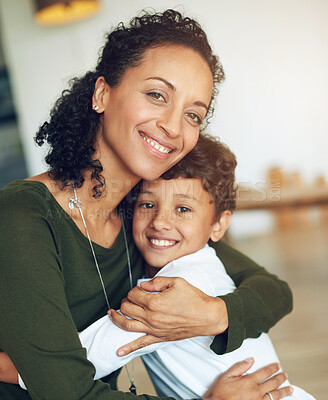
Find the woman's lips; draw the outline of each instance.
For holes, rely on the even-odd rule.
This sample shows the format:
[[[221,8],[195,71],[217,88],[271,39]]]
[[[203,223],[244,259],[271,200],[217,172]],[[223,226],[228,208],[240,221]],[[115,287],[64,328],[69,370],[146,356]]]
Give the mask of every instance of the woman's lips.
[[[154,137],[144,133],[144,132],[140,131],[139,133],[143,140],[147,148],[154,154],[160,157],[161,158],[168,158],[169,154],[170,154],[176,150],[176,147],[164,142],[160,139]]]

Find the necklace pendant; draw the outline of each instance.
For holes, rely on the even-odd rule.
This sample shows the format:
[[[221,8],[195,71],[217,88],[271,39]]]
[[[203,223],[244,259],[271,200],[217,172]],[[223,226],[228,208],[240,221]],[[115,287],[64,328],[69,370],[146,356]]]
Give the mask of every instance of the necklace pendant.
[[[129,391],[135,395],[137,394],[136,389],[136,387],[132,382],[131,385],[129,389]]]
[[[69,200],[68,207],[72,210],[73,210],[75,206],[79,208],[81,208],[82,202],[76,198],[70,198]]]
[[[75,199],[71,198],[69,201],[68,206],[71,210],[73,210],[75,206]]]

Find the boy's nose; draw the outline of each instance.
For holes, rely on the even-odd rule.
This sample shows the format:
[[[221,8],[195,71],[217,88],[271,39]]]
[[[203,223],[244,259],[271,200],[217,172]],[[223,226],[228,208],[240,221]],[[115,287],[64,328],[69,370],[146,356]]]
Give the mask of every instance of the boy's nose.
[[[173,225],[171,217],[171,212],[168,210],[164,211],[160,211],[155,214],[153,220],[152,218],[151,224],[154,229],[158,231],[165,229],[167,230],[172,229]]]

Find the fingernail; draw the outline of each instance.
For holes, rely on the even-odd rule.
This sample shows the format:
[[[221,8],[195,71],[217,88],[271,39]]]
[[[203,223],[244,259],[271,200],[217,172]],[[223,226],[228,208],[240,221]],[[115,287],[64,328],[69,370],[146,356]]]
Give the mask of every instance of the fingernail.
[[[112,311],[108,310],[107,313],[110,319],[112,319],[111,312]]]
[[[289,394],[292,394],[294,390],[294,388],[293,387],[289,387]]]
[[[124,356],[125,355],[125,351],[123,350],[119,350],[121,351],[118,351],[117,355],[118,353],[118,356]]]
[[[253,360],[253,358],[251,357],[248,358],[247,357],[244,361],[248,363],[252,362]]]

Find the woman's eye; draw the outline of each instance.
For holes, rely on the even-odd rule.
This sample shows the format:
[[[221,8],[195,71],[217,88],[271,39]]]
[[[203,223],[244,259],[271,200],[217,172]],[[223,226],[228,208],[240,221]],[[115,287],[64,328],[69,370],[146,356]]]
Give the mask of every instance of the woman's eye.
[[[148,92],[147,95],[148,96],[155,100],[160,101],[165,101],[164,97],[161,93],[157,92]]]
[[[195,113],[186,113],[187,116],[194,122],[199,125],[203,124],[202,123],[202,120],[199,115],[198,115]]]
[[[177,210],[180,214],[181,213],[192,212],[190,211],[192,210],[187,207],[183,206],[179,206],[178,208],[177,206]]]

